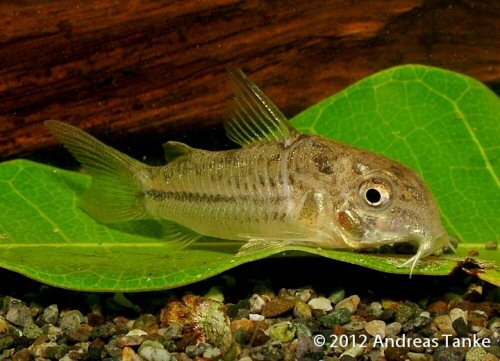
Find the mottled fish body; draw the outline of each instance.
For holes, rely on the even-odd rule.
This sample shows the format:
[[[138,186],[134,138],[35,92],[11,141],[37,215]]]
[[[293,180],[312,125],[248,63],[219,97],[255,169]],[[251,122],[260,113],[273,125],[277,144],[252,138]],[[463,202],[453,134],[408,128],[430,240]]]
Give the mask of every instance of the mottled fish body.
[[[192,148],[182,143],[168,142],[164,145],[167,165],[151,167],[129,157],[104,144],[77,128],[57,121],[45,122],[49,128],[82,164],[84,168],[92,177],[92,185],[82,198],[82,207],[99,222],[109,223],[152,218],[162,220],[166,227],[166,240],[185,245],[205,236],[223,239],[246,241],[241,252],[251,252],[257,249],[294,244],[326,248],[357,249],[413,240],[420,242],[417,254],[406,263],[414,266],[419,259],[439,250],[450,241],[441,222],[437,205],[430,191],[418,174],[409,168],[393,160],[318,136],[312,136],[298,133],[279,110],[241,71],[230,72],[236,91],[229,119],[225,124],[227,135],[242,147],[238,149],[216,152]]]

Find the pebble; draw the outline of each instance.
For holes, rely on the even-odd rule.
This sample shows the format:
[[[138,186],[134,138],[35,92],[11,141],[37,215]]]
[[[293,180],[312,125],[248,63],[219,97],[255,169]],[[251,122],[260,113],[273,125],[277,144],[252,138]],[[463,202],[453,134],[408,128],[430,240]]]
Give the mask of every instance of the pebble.
[[[12,355],[12,361],[29,361],[30,359],[30,353],[28,349],[27,348],[23,348]]]
[[[125,336],[141,336],[148,335],[148,332],[144,331],[141,329],[133,329],[129,331]]]
[[[436,325],[439,330],[448,330],[453,328],[452,325],[452,321],[450,316],[448,315],[439,315],[434,318],[433,323]]]
[[[485,249],[488,250],[497,250],[498,248],[498,241],[494,240],[490,240],[485,243]]]
[[[409,351],[410,350],[406,347],[390,347],[392,346],[385,348],[384,353],[385,359],[388,361],[404,361],[406,360],[406,356]]]
[[[271,326],[269,330],[269,336],[272,340],[284,342],[289,342],[293,340],[295,336],[296,332],[296,328],[292,323],[288,322],[281,322]]]
[[[365,347],[364,347],[360,345],[356,345],[352,347],[351,347],[343,353],[341,354],[340,359],[341,361],[356,360],[364,353]]]
[[[463,310],[459,308],[454,308],[450,310],[449,315],[452,321],[452,322],[459,318],[463,318],[465,322],[466,320],[467,322],[467,314],[468,312]]]
[[[468,327],[470,332],[475,333],[476,333],[486,326],[488,321],[487,317],[484,313],[484,312],[477,310],[473,311],[468,313]]]
[[[64,333],[62,329],[58,327],[52,325],[44,326],[44,331],[50,341],[56,341],[61,337],[62,337]],[[45,329],[45,326],[46,327],[48,328]]]
[[[310,329],[304,324],[300,322],[299,322],[295,324],[296,329],[296,333],[297,337],[303,336],[311,338],[312,337],[312,333]]]
[[[14,341],[13,337],[9,336],[4,337],[0,338],[0,351],[2,351],[8,348],[12,345],[13,345],[15,341]]]
[[[206,358],[211,359],[215,359],[221,356],[221,352],[219,348],[215,347],[207,347],[205,351],[203,353],[203,357]]]
[[[336,288],[328,297],[332,304],[335,304],[339,302],[345,298],[345,290],[342,288]]]
[[[307,303],[312,297],[314,293],[315,292],[311,289],[307,288],[303,289],[300,289],[293,291],[293,295],[296,297],[297,297],[303,302]]]
[[[319,320],[322,326],[329,328],[333,327],[336,324],[343,325],[350,321],[351,316],[351,312],[348,309],[344,308],[339,308],[341,309],[336,309],[322,317]]]
[[[397,322],[403,324],[407,322],[412,319],[415,315],[420,313],[421,311],[418,305],[415,304],[411,302],[406,302],[403,304],[399,305],[399,306],[396,310],[395,317]]]
[[[440,314],[445,313],[448,307],[447,303],[443,301],[437,301],[431,304],[427,307],[427,311],[433,314]]]
[[[29,339],[33,339],[33,340],[42,335],[43,333],[42,329],[35,324],[34,323],[30,323],[23,328],[23,336],[27,337]]]
[[[308,360],[313,358],[307,356],[322,353],[322,348],[315,345],[313,339],[309,336],[299,335],[297,341],[297,346],[295,352],[295,356],[297,360]]]
[[[412,352],[408,352],[407,354],[407,358],[411,361],[432,361],[432,356],[427,354]]]
[[[446,345],[441,345],[436,349],[433,355],[435,361],[462,361],[465,359],[465,355],[466,351],[462,349],[449,346],[449,347],[444,346]]]
[[[263,310],[262,309],[266,303],[258,294],[254,294],[250,297],[249,301],[250,305],[250,312],[253,313],[259,313]]]
[[[116,342],[116,345],[121,348],[128,347],[136,346],[142,344],[143,340],[144,342],[144,337],[140,336],[123,336],[119,338],[118,338]]]
[[[356,313],[358,307],[360,303],[360,297],[356,295],[352,295],[342,300],[335,305],[335,309],[345,308],[349,310],[352,314]]]
[[[52,304],[44,309],[41,318],[45,323],[56,325],[59,319],[59,312],[58,307],[56,304]]]
[[[148,361],[171,361],[171,356],[168,351],[164,349],[164,346],[160,343],[156,341],[146,340],[141,345],[138,350],[138,354],[144,359]]]
[[[23,327],[29,325],[27,324],[33,323],[33,318],[31,314],[31,311],[29,307],[21,303],[18,303],[11,305],[5,317],[6,320],[15,325]]]
[[[500,319],[496,319],[498,320],[493,320],[489,326],[489,330],[494,333],[500,334]]]
[[[366,332],[370,335],[375,337],[375,336],[379,335],[382,339],[385,338],[386,332],[386,324],[384,321],[378,320],[374,320],[367,323],[366,322],[365,328]]]
[[[466,361],[484,361],[484,360],[487,355],[487,353],[483,348],[479,347],[472,347],[467,351],[466,356]]]
[[[84,342],[88,340],[90,338],[92,330],[92,326],[91,326],[87,324],[80,324],[77,328],[76,330],[71,331],[67,332],[67,336],[69,340],[76,342]]]
[[[293,314],[295,318],[302,319],[310,319],[312,316],[312,312],[310,307],[301,299],[299,299],[295,304],[293,311]]]
[[[372,302],[366,310],[367,314],[376,319],[377,319],[382,316],[382,315],[384,311],[382,304],[378,302]]]
[[[406,332],[411,331],[415,331],[423,328],[428,325],[430,325],[432,321],[431,319],[427,317],[418,316],[412,319],[411,319],[403,325],[403,331]]]
[[[265,320],[265,316],[258,314],[249,314],[249,319],[253,321],[263,321]]]
[[[214,286],[209,289],[209,291],[202,297],[206,298],[223,303],[224,301],[224,295],[222,291],[219,287]]]
[[[360,331],[365,329],[367,322],[364,320],[353,320],[343,325],[344,330],[348,332],[355,332]]]
[[[135,352],[132,348],[128,347],[125,347],[121,355],[121,361],[142,361],[141,357],[135,353]]]
[[[385,330],[386,332],[386,336],[391,337],[396,336],[400,333],[402,329],[402,325],[398,322],[393,322],[389,324],[388,323]]]
[[[279,316],[284,314],[289,311],[293,309],[295,305],[295,298],[291,296],[278,296],[268,302],[264,305],[262,309],[261,314],[267,318]]]
[[[249,350],[249,355],[252,360],[257,361],[280,361],[284,360],[285,356],[285,351],[282,344],[279,342],[275,342],[267,344],[261,346],[255,347]]]
[[[328,298],[322,297],[312,298],[308,303],[308,305],[311,309],[316,310],[321,310],[327,312],[331,311],[333,308],[331,302]]]
[[[155,316],[151,314],[142,314],[138,319],[133,322],[132,327],[133,329],[137,329],[145,331],[147,333],[157,333],[159,328],[158,322]]]
[[[468,335],[468,330],[467,325],[464,319],[464,318],[461,317],[456,319],[452,322],[452,326],[454,330],[455,330],[458,337],[467,337]]]
[[[66,332],[76,330],[79,325],[83,322],[86,322],[86,319],[80,311],[76,310],[69,310],[71,311],[62,312],[60,316],[59,322],[59,326],[62,330]]]

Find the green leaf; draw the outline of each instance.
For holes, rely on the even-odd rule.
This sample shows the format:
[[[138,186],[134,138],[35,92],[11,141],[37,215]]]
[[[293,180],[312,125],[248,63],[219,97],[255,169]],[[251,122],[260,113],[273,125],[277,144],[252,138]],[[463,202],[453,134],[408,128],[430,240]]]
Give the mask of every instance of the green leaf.
[[[293,124],[303,131],[320,134],[366,149],[375,151],[412,166],[421,173],[437,197],[448,231],[462,240],[456,254],[429,258],[419,263],[414,274],[445,275],[468,257],[470,250],[479,251],[476,261],[485,268],[478,276],[500,286],[499,251],[483,249],[486,240],[498,240],[499,218],[499,169],[500,149],[498,145],[500,104],[498,97],[479,82],[462,75],[438,69],[420,66],[402,66],[379,73],[310,108],[293,119]],[[215,247],[212,243],[200,242],[182,250],[171,250],[158,236],[157,229],[149,223],[130,224],[127,229],[100,225],[78,209],[78,195],[89,183],[88,176],[22,160],[0,163],[0,266],[49,284],[74,289],[104,291],[134,291],[172,288],[204,279],[241,264],[273,255],[313,254],[393,273],[408,273],[408,268],[397,268],[407,256],[365,254],[300,247],[285,247],[280,251],[268,250],[241,257],[234,256],[240,243],[226,242]]]

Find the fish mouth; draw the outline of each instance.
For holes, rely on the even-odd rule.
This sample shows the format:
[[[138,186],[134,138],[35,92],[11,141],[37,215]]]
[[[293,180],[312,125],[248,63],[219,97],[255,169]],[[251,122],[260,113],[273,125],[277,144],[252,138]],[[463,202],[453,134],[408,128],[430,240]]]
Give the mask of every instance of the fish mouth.
[[[397,265],[397,267],[406,267],[410,266],[410,279],[416,266],[420,260],[443,248],[445,246],[450,244],[450,238],[447,232],[443,229],[438,236],[420,232],[403,235],[397,233],[381,232],[375,232],[365,236],[362,243],[366,246],[371,244],[374,246],[378,246],[386,244],[392,244],[408,242],[418,242],[418,247],[417,252],[410,258],[402,264]]]
[[[445,231],[438,236],[438,237],[422,236],[416,239],[419,243],[419,246],[417,250],[416,254],[403,263],[397,266],[400,267],[407,267],[411,265],[409,275],[410,279],[416,266],[418,261],[443,248],[447,244],[451,245],[450,240],[449,234]]]

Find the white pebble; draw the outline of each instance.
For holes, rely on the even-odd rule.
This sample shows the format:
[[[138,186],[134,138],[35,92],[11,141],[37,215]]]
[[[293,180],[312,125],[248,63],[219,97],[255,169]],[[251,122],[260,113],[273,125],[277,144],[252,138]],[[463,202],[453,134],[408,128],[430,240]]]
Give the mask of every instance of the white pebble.
[[[261,321],[265,320],[265,316],[258,314],[251,314],[253,313],[249,314],[249,320],[254,321]]]
[[[389,336],[395,336],[399,334],[402,328],[402,327],[401,323],[397,322],[392,322],[386,326],[386,335]]]
[[[463,318],[466,324],[467,324],[468,312],[463,310],[459,308],[452,308],[454,309],[450,310],[449,315],[453,323],[456,319]]]
[[[138,353],[141,357],[148,361],[170,361],[171,357],[167,350],[164,349],[162,344],[156,341],[147,340],[139,347]]]
[[[332,310],[333,308],[330,300],[324,297],[319,297],[311,299],[308,303],[308,304],[311,308],[312,309],[318,310],[322,310],[327,312]]]
[[[260,313],[262,309],[266,302],[257,294],[255,294],[251,296],[249,300],[250,306],[250,312],[253,313]]]
[[[140,336],[147,335],[148,333],[140,329],[132,329],[125,335],[128,336]]]
[[[430,315],[431,314],[427,311],[424,311],[420,313],[420,316],[423,317],[427,318],[431,318]]]

